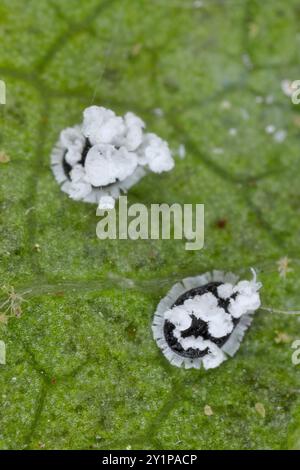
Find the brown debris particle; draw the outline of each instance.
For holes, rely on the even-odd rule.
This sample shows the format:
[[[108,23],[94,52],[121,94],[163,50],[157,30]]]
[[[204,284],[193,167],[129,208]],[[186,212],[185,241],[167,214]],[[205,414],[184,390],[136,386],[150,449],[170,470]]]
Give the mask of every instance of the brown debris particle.
[[[6,296],[6,300],[0,305],[1,312],[1,316],[3,314],[8,319],[12,317],[16,317],[18,318],[22,316],[22,311],[21,304],[26,301],[21,295],[16,293],[13,286],[5,286],[5,285],[0,288]],[[23,294],[28,293],[27,291]]]
[[[57,297],[64,297],[65,294],[64,291],[57,291],[53,294]]]
[[[14,309],[14,313],[17,318],[20,318],[22,316],[22,312],[21,305],[16,305]]]
[[[223,218],[224,219],[220,219],[216,222],[216,226],[220,229],[224,229],[227,225],[228,222],[227,219]]]

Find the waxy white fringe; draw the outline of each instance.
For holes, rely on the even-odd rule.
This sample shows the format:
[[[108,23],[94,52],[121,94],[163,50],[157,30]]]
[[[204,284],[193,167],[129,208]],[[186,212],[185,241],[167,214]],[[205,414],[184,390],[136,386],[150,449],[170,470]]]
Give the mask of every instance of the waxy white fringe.
[[[172,308],[173,305],[181,295],[194,288],[200,287],[212,282],[220,282],[235,285],[240,278],[231,272],[227,273],[215,270],[193,277],[188,277],[175,284],[163,299],[159,303],[153,319],[152,329],[154,338],[164,355],[172,365],[179,367],[200,369],[202,365],[207,369],[217,367],[229,357],[233,357],[239,348],[245,333],[251,324],[253,315],[256,310],[249,311],[241,316],[239,321],[233,330],[225,344],[221,347],[214,345],[218,350],[219,356],[216,360],[207,361],[205,357],[199,358],[192,358],[184,357],[178,354],[171,349],[166,340],[164,335],[165,313]],[[256,274],[252,268],[253,279],[249,284],[254,286],[257,291],[262,285],[256,281]]]

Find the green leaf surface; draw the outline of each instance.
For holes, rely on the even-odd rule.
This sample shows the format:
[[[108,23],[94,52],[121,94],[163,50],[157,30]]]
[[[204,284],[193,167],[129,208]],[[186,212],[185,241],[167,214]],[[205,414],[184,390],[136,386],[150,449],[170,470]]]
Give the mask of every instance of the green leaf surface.
[[[300,200],[299,167],[300,109],[281,90],[282,79],[299,80],[300,9],[297,0],[236,1],[148,0],[52,0],[38,1],[2,0],[0,7],[0,79],[6,82],[8,104],[0,106],[0,148],[11,160],[0,164],[0,216],[1,220],[0,267],[1,285],[12,286],[25,297],[21,317],[0,322],[0,340],[6,344],[6,364],[0,365],[0,449],[11,449],[283,449],[300,447],[299,366],[292,364],[292,342],[300,337],[298,317],[259,311],[236,356],[217,369],[208,371],[181,370],[168,365],[151,337],[151,322],[157,303],[177,280],[213,269],[229,270],[248,277],[252,265],[263,283],[262,306],[286,310],[300,309]],[[61,129],[80,122],[83,109],[93,103],[108,107],[120,114],[130,110],[144,118],[148,129],[167,139],[174,153],[182,143],[186,149],[185,159],[177,158],[174,171],[160,175],[148,175],[129,192],[130,203],[205,203],[205,249],[198,251],[185,251],[185,240],[97,240],[95,206],[73,201],[61,192],[50,170],[49,155]],[[276,262],[287,255],[291,269],[286,278],[280,278]],[[287,134],[281,143],[265,128],[271,125]],[[266,413],[257,413],[256,403],[262,404]],[[212,408],[211,417],[204,413],[206,404]],[[1,291],[1,304],[7,294]]]

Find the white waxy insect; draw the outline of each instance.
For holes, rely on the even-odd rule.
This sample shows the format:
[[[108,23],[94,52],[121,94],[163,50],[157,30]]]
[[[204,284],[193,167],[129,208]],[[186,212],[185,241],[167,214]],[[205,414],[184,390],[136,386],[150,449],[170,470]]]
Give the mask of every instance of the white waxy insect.
[[[221,271],[209,272],[199,276],[187,278],[176,284],[160,302],[155,313],[152,328],[154,338],[162,352],[171,364],[180,367],[199,369],[203,365],[204,369],[216,368],[230,356],[234,356],[238,349],[245,332],[251,323],[253,314],[261,305],[259,290],[262,285],[256,279],[256,274],[253,269],[253,279],[249,281],[245,280],[239,280],[237,276],[232,273],[225,273]]]
[[[159,173],[171,170],[174,166],[174,161],[167,142],[163,140],[155,134],[145,132],[145,123],[133,113],[129,112],[122,117],[118,116],[111,110],[96,106],[91,106],[84,110],[82,124],[62,130],[58,141],[51,154],[51,166],[57,182],[61,185],[61,189],[73,199],[98,204],[100,209],[114,206],[114,202],[122,192],[126,191],[135,184],[149,171]]]

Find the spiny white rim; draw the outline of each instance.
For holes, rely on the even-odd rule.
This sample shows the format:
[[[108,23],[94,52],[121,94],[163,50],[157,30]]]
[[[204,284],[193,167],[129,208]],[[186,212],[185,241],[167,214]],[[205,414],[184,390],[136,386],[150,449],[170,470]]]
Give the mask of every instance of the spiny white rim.
[[[187,358],[180,355],[173,351],[168,344],[165,338],[163,329],[165,321],[164,314],[166,310],[170,309],[179,297],[186,292],[194,288],[203,286],[211,282],[219,282],[236,284],[240,277],[230,272],[226,273],[222,271],[215,270],[193,277],[188,277],[175,284],[163,299],[159,303],[153,319],[152,330],[154,339],[164,355],[172,365],[179,367],[200,369],[203,364],[202,358]],[[224,362],[228,356],[233,357],[238,349],[246,331],[251,324],[254,311],[251,311],[246,314],[242,315],[239,322],[234,329],[226,343],[220,348],[224,354]],[[256,272],[252,270],[255,281],[256,279]]]
[[[98,203],[103,196],[110,196],[116,200],[120,195],[122,193],[126,193],[130,188],[141,180],[145,176],[146,172],[145,168],[139,165],[138,165],[134,172],[124,180],[119,182],[114,183],[106,187],[98,188],[92,188],[91,192],[80,200],[90,203]],[[63,160],[65,152],[65,148],[61,145],[60,140],[58,140],[51,154],[51,168],[56,180],[61,187],[62,191],[70,195],[71,182],[66,175],[63,166]],[[76,129],[81,126],[75,126]]]

